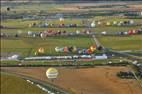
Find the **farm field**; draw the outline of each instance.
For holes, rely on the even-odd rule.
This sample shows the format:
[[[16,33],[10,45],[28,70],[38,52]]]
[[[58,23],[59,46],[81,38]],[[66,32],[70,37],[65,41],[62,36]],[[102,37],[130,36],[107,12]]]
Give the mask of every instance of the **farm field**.
[[[116,78],[116,73],[120,71],[129,71],[129,69],[125,67],[107,67],[108,66],[104,67],[89,68],[83,69],[78,69],[70,68],[72,69],[62,68],[58,68],[60,74],[58,78],[55,80],[54,80],[53,84],[55,84],[68,90],[76,94],[94,94],[93,92],[99,93],[112,94],[128,94],[133,92],[133,94],[141,94],[142,91],[137,82],[133,79],[121,79],[117,77]],[[48,80],[45,75],[45,72],[48,67],[44,68],[40,68],[36,67],[37,68],[2,68],[2,70],[5,70],[13,72],[24,75],[38,79],[40,79],[48,82],[51,83],[51,80]],[[106,86],[107,84],[107,88]],[[73,74],[75,75],[72,75]]]
[[[44,92],[37,87],[29,83],[25,80],[21,78],[17,77],[13,75],[10,75],[5,73],[1,73],[1,85],[0,89],[1,89],[0,93],[3,94],[48,94]]]

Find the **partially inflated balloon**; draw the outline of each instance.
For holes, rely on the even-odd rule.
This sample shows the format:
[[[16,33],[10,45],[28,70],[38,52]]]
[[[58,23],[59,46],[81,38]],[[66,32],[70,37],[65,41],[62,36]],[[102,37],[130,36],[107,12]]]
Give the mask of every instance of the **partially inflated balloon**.
[[[43,54],[44,52],[44,48],[40,48],[38,49],[38,53],[39,53]]]

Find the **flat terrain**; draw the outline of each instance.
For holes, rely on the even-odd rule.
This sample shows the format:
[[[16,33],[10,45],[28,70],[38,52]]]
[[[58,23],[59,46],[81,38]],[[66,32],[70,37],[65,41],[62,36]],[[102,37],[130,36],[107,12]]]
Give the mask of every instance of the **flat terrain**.
[[[1,52],[6,53],[19,53],[25,56],[34,55],[35,52],[41,47],[45,49],[45,53],[48,55],[61,55],[61,54],[63,55],[64,53],[58,53],[55,51],[55,47],[60,47],[71,46],[75,46],[81,48],[89,48],[92,44],[93,46],[94,42],[91,38],[87,37],[49,37],[45,39],[37,38],[23,38],[15,39],[17,38],[7,39],[2,39],[1,42]]]
[[[135,36],[127,36],[123,37],[117,36],[108,36],[98,37],[98,39],[103,46],[107,48],[111,48],[117,50],[141,50],[142,46],[142,41],[141,43],[142,39],[142,35],[137,35]]]
[[[132,79],[121,79],[117,77],[116,78],[116,73],[120,71],[129,71],[129,69],[125,67],[95,67],[97,68],[81,69],[75,69],[69,68],[71,69],[63,68],[58,68],[59,72],[59,75],[57,79],[52,82],[46,78],[45,73],[47,68],[1,68],[4,70],[16,73],[21,74],[32,77],[36,79],[37,79],[49,82],[66,89],[77,94],[115,94],[141,94],[142,90],[136,80]]]
[[[1,84],[0,91],[1,89],[0,93],[3,94],[48,94],[44,92],[37,87],[33,85],[32,85],[24,80],[24,79],[19,78],[15,76],[6,74],[5,73],[1,73]]]

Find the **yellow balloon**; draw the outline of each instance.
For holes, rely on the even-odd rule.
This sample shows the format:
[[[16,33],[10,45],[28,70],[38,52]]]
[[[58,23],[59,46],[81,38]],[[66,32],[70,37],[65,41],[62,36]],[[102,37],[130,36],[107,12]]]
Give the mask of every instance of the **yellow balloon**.
[[[44,48],[39,48],[38,51],[40,53],[44,53]]]
[[[49,68],[48,70],[47,68],[46,75],[49,79],[52,79],[57,78],[58,74],[59,74],[57,69],[55,68]]]
[[[90,49],[93,53],[96,49],[96,47],[95,46],[91,46]]]

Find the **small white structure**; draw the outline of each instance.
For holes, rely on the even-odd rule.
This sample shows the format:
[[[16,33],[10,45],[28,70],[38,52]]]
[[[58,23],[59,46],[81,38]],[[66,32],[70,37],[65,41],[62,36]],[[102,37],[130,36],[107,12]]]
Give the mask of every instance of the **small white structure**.
[[[100,56],[95,56],[95,59],[99,60],[106,59],[108,58],[106,54],[104,54]]]
[[[19,55],[13,55],[9,57],[8,56],[8,60],[18,60]]]

